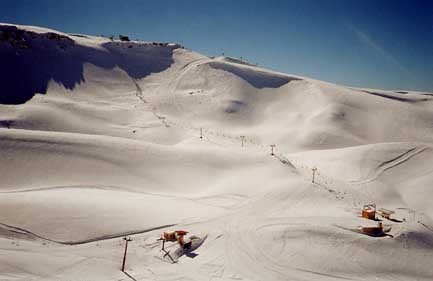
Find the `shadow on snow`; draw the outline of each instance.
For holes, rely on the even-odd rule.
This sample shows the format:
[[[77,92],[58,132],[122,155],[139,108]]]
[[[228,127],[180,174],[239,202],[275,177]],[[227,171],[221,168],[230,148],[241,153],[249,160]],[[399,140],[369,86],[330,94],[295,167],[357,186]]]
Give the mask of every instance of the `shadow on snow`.
[[[70,37],[55,33],[38,33],[22,30],[14,26],[0,26],[0,59],[1,63],[0,76],[1,91],[0,96],[0,104],[21,104],[32,98],[36,93],[45,94],[50,80],[57,82],[67,89],[72,90],[79,84],[85,81],[83,64],[88,63],[106,69],[117,67],[123,70],[133,79],[141,79],[152,73],[160,72],[166,69],[173,63],[172,54],[177,45],[159,45],[129,42],[107,42],[102,45],[103,49],[92,48],[77,44]]]

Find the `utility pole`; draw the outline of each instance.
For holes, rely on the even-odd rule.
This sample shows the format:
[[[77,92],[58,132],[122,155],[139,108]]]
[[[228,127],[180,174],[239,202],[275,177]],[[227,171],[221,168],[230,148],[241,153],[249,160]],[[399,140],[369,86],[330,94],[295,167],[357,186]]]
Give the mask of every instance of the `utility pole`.
[[[203,139],[203,131],[201,127],[200,130],[200,138]]]
[[[274,149],[276,145],[274,144],[272,144],[270,145],[271,149],[271,156],[275,155],[274,154]]]
[[[317,170],[317,168],[315,167],[313,168],[312,169],[312,183],[315,183],[315,174]]]
[[[128,242],[129,242],[133,240],[129,237],[125,237],[122,239],[126,241],[125,245],[125,249],[123,258],[122,269],[121,268],[122,272],[124,272],[125,265],[126,259],[127,250],[128,246]]]
[[[241,147],[244,147],[244,144],[245,136],[241,135],[243,136],[240,136],[241,140]]]

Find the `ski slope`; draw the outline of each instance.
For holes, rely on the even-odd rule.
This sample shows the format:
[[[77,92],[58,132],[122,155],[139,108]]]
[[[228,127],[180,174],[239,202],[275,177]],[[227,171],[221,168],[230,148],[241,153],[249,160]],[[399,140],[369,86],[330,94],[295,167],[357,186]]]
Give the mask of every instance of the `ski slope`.
[[[433,208],[431,204],[433,175],[433,93],[353,88],[264,69],[230,57],[210,58],[176,44],[137,41],[125,42],[87,35],[69,34],[37,27],[0,24],[0,196],[0,280],[296,280],[431,280],[433,276]],[[194,235],[208,238],[191,254],[181,256],[175,265],[161,259],[160,232],[184,228]],[[393,220],[383,219],[383,224],[390,229],[386,237],[371,237],[357,232],[359,226],[375,226],[376,222],[360,218],[363,205],[369,203],[396,211]],[[120,271],[126,234],[133,239],[128,246],[126,274]],[[270,155],[270,144],[276,144],[275,155]],[[174,253],[179,246],[166,244]],[[317,168],[313,184],[312,168]]]

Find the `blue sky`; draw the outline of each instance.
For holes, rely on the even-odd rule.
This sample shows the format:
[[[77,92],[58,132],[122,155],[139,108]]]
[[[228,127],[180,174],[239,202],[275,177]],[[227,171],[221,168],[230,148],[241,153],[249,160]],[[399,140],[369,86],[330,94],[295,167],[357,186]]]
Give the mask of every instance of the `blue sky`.
[[[88,0],[84,1],[40,0],[0,0],[0,22],[42,26],[63,31],[96,35],[123,34],[144,40],[177,42],[189,48],[207,55],[219,55],[223,52],[228,56],[241,57],[265,67],[280,71],[347,85],[387,89],[409,89],[433,92],[433,1],[338,0],[258,1],[200,0],[156,1],[134,0]]]

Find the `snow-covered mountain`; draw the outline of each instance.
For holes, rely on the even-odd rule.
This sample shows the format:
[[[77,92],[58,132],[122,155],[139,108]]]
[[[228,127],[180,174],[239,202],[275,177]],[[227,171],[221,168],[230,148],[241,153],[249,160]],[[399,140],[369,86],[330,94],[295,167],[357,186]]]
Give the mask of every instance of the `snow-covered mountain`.
[[[0,275],[0,280],[118,280],[126,277],[119,269],[123,252],[122,236],[133,233],[128,255],[127,272],[137,280],[202,280],[206,279],[285,280],[431,280],[433,253],[432,165],[433,161],[433,95],[429,93],[353,88],[267,70],[230,57],[207,57],[176,44],[154,42],[124,41],[78,34],[68,34],[37,27],[0,24]],[[161,261],[157,240],[161,232],[170,229],[186,229],[195,235],[208,234],[208,238],[196,252],[196,258],[183,257],[174,265]],[[359,217],[364,204],[369,203],[395,211],[393,220],[382,220],[390,230],[387,237],[371,237],[356,232],[358,226],[377,224]],[[311,184],[312,168],[316,168],[315,184]],[[275,155],[270,155],[270,144],[275,144]]]

